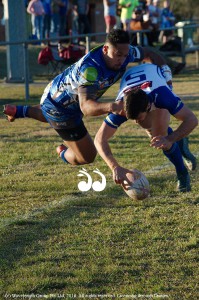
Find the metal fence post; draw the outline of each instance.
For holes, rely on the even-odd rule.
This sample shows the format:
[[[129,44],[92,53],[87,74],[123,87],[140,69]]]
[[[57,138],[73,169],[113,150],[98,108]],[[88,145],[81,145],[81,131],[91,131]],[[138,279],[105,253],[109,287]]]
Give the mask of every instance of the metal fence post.
[[[138,45],[142,45],[142,34],[139,30],[139,32],[137,32],[137,43]]]
[[[86,36],[86,52],[87,54],[90,50],[90,36]]]
[[[22,41],[12,41],[0,42],[0,47],[2,46],[19,45],[23,45],[24,61],[24,65],[23,70],[24,68],[24,75],[23,73],[24,78],[25,88],[25,100],[29,100],[30,95],[29,94],[29,83],[30,79],[29,78],[30,76],[29,72],[28,45],[35,42],[35,40],[24,40]],[[78,35],[73,37],[79,37],[84,36],[86,39],[86,52],[90,51],[91,45],[91,38],[93,37],[100,36],[104,36],[106,35],[105,31],[104,33],[99,33],[84,35]],[[150,30],[141,30],[133,32],[136,33],[137,37],[137,41],[140,46],[142,39],[142,34],[147,33],[145,32],[150,32]],[[57,41],[58,37],[54,38],[52,38],[40,40],[38,41],[42,42],[46,42]],[[196,65],[198,68],[199,62],[199,52],[196,48],[195,53],[196,51]],[[182,49],[182,56],[183,62],[185,62],[186,54],[184,47]],[[199,28],[199,24],[195,24],[197,25],[191,25],[188,27],[193,28]],[[67,38],[71,38],[71,36],[65,36],[67,37],[62,37],[59,39],[63,40]],[[180,28],[178,27],[175,27],[170,29],[174,30],[178,30]],[[183,30],[183,35],[182,39],[184,36],[184,29],[185,31],[184,25]],[[160,29],[163,30],[163,31],[169,29]],[[193,50],[194,52],[194,48],[193,46]]]

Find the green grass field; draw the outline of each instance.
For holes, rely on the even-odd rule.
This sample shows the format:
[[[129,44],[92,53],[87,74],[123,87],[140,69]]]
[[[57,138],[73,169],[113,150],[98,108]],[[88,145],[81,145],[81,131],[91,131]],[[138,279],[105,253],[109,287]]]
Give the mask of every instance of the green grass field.
[[[127,197],[121,187],[114,184],[111,172],[99,156],[93,164],[84,166],[94,180],[99,180],[93,171],[97,168],[106,176],[107,185],[104,191],[98,192],[91,190],[85,193],[79,191],[77,186],[80,180],[78,174],[82,167],[64,165],[57,156],[55,149],[62,141],[48,125],[29,119],[16,120],[13,124],[7,122],[1,112],[0,117],[1,126],[0,133],[0,193],[1,214],[0,229],[0,299],[109,299],[158,299],[195,300],[199,299],[199,240],[198,236],[199,174],[198,169],[191,173],[192,189],[190,193],[180,194],[175,191],[176,181],[174,169],[160,151],[150,148],[148,139],[144,131],[130,121],[120,128],[111,142],[111,146],[120,163],[124,166],[141,170],[146,174],[151,186],[151,197],[142,201],[134,201]],[[182,74],[174,77],[174,90],[195,113],[199,118],[199,71],[188,67]],[[20,85],[8,85],[1,83],[1,106],[6,103],[24,103],[24,87]],[[37,83],[30,86],[31,104],[38,103],[45,85]],[[85,118],[85,123],[93,138],[104,117]],[[190,136],[190,148],[195,155],[199,156],[199,127]],[[102,100],[114,99],[118,84],[106,93]],[[172,125],[175,129],[178,124],[172,117]]]

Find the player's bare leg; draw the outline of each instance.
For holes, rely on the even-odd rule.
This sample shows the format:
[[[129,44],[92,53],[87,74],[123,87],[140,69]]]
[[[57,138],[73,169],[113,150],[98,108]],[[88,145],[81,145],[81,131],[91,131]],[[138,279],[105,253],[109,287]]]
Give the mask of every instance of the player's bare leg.
[[[29,106],[29,108],[27,114],[28,117],[39,121],[42,122],[46,122],[47,124],[47,121],[43,115],[40,105],[37,105],[33,106]]]
[[[93,162],[96,156],[97,152],[95,147],[93,141],[88,133],[83,138],[77,141],[64,141],[64,145],[66,145],[66,148],[65,148],[61,146],[57,147],[57,151],[61,158],[67,162],[73,165],[79,165],[88,164]]]
[[[30,106],[18,106],[7,104],[5,105],[4,106],[3,113],[5,114],[8,121],[10,122],[14,122],[16,118],[24,118],[26,117],[31,118],[37,120],[41,122],[47,122],[45,118],[42,113],[42,111],[40,105]]]

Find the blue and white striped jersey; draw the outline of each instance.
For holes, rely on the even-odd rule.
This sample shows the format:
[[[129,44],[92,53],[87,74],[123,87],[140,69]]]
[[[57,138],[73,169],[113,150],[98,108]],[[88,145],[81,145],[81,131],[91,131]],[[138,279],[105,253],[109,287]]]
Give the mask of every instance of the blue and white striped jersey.
[[[153,64],[148,63],[146,64],[142,64],[138,66],[133,67],[127,70],[123,76],[120,85],[120,89],[116,101],[122,99],[125,93],[126,92],[134,88],[138,87],[142,89],[148,95],[150,103],[154,106],[158,108],[163,108],[169,110],[170,114],[175,115],[184,105],[179,97],[172,92],[170,88],[167,84],[162,72],[161,68]],[[123,122],[128,121],[126,117],[110,113],[104,121],[111,127],[116,128],[120,126]]]
[[[47,86],[41,99],[41,105],[46,98],[49,94],[52,100],[52,104],[54,102],[58,103],[64,107],[76,102],[77,103],[79,102],[78,95],[78,88],[82,86],[91,86],[94,91],[96,96],[95,100],[99,99],[103,95],[107,89],[120,79],[125,72],[127,66],[129,62],[135,62],[143,60],[143,52],[140,47],[135,47],[129,46],[129,53],[121,68],[117,71],[110,70],[106,65],[103,56],[102,50],[103,46],[102,45],[94,49],[84,56],[77,62],[69,67],[62,73],[55,77],[55,79]]]

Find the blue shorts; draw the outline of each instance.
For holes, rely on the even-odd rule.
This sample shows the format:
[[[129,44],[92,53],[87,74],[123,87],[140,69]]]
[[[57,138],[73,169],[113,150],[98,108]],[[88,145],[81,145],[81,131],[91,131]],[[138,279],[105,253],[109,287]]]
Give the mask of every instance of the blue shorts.
[[[57,132],[64,141],[77,141],[81,139],[87,134],[87,130],[82,120],[83,116],[83,115],[79,107],[79,103],[75,103],[71,104],[64,108],[63,105],[56,102],[52,100],[50,96],[47,96],[41,105],[42,112],[44,116],[48,122]]]
[[[42,112],[44,116],[51,126],[55,129],[67,129],[74,128],[78,126],[79,126],[82,121],[83,115],[80,109],[79,104],[80,103],[73,103],[67,106],[68,107],[63,107],[63,105],[58,102],[54,101],[49,94],[45,99],[43,103],[41,105]]]

